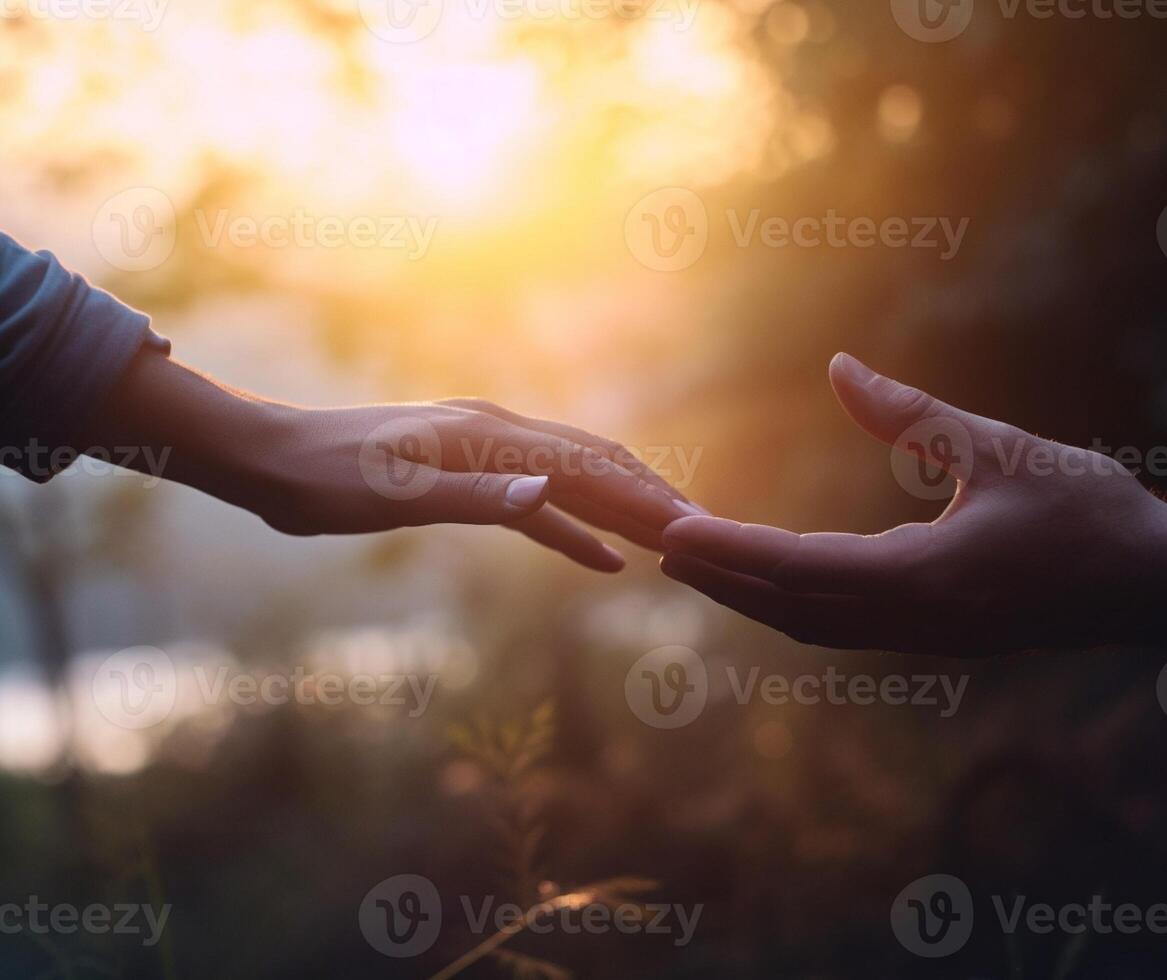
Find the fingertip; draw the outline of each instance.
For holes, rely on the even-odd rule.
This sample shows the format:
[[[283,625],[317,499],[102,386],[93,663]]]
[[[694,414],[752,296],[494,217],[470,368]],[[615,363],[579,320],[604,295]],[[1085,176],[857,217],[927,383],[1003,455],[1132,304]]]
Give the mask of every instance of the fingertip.
[[[829,376],[833,385],[837,387],[840,382],[858,386],[864,385],[876,377],[876,373],[860,360],[845,352],[838,352],[829,364]]]
[[[665,527],[662,533],[662,543],[666,550],[682,547],[687,539],[687,533],[695,523],[704,519],[701,515],[689,515],[674,520]]]
[[[523,476],[510,481],[506,488],[505,495],[506,504],[511,510],[523,514],[529,514],[539,509],[546,500],[549,490],[549,478],[545,476]]]
[[[626,559],[619,551],[606,544],[602,546],[603,558],[597,563],[596,570],[607,573],[615,573],[624,569],[626,565]]]
[[[702,534],[718,529],[741,526],[727,519],[704,515],[693,515],[680,518],[667,525],[662,534],[662,541],[667,549],[685,549],[698,543]]]

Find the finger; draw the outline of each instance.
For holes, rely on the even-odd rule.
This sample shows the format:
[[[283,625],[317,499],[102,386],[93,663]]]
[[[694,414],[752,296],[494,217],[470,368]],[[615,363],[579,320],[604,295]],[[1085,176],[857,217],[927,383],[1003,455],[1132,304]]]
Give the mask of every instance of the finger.
[[[675,499],[688,502],[689,498],[657,473],[633,452],[620,443],[568,424],[522,415],[483,399],[467,398],[445,399],[438,404],[455,406],[489,414],[517,426],[530,430],[550,434],[591,449],[618,464]]]
[[[625,560],[619,552],[600,541],[576,523],[549,505],[545,505],[535,513],[508,525],[536,542],[561,553],[567,557],[588,568],[602,572],[618,572],[625,566]]]
[[[801,643],[843,649],[871,649],[887,647],[890,635],[884,614],[867,603],[853,597],[796,595],[783,592],[771,583],[712,565],[700,559],[670,552],[662,558],[661,569],[664,574],[703,593],[716,602],[786,634]]]
[[[741,524],[727,519],[700,516],[682,518],[670,524],[662,535],[665,551],[684,553],[730,570],[766,580],[784,553],[788,553],[797,542],[798,535],[786,530],[760,525]]]
[[[832,533],[800,534],[760,525],[744,525],[724,519],[694,517],[677,520],[667,528],[663,537],[666,551],[693,556],[726,569],[764,579],[789,592],[903,597],[920,575],[933,546],[933,526],[926,524],[907,524],[875,536]]]
[[[451,417],[435,419],[442,441],[442,468],[449,470],[515,472],[549,476],[553,490],[576,493],[610,509],[622,512],[647,525],[661,529],[674,519],[695,512],[693,506],[672,497],[616,463],[577,443],[556,436],[524,429],[490,415],[448,407]]]
[[[617,534],[629,541],[647,549],[658,552],[662,550],[661,529],[645,525],[621,513],[608,509],[586,497],[570,493],[553,493],[551,498],[555,505],[579,519],[597,528]]]
[[[962,449],[984,460],[997,459],[993,448],[1005,439],[1025,438],[1025,434],[1007,424],[970,413],[943,402],[927,393],[876,373],[848,354],[838,353],[830,364],[829,376],[837,397],[845,410],[860,427],[885,443],[912,452],[958,477],[967,478],[961,469],[970,469],[973,462]]]
[[[429,487],[411,499],[396,500],[386,513],[391,513],[393,526],[416,526],[442,523],[481,524],[509,524],[536,512],[545,502],[549,493],[549,482],[546,476],[516,476],[487,473],[462,473],[443,471],[431,471],[414,477],[418,488]]]

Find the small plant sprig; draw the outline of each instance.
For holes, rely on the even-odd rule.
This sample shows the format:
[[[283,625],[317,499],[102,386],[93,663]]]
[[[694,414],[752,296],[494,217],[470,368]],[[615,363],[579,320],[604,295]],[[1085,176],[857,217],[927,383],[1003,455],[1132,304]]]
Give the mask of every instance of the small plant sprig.
[[[547,829],[524,779],[544,761],[553,747],[556,729],[554,704],[550,699],[538,705],[525,721],[497,724],[481,717],[472,726],[454,725],[448,731],[449,741],[490,773],[502,791],[502,812],[495,823],[503,848],[502,869],[526,910],[521,918],[501,929],[433,976],[430,980],[450,980],[489,954],[517,980],[570,980],[571,972],[555,963],[501,948],[511,939],[546,917],[565,911],[573,911],[600,904],[613,910],[631,905],[644,909],[636,896],[658,889],[656,881],[634,876],[622,876],[568,890],[545,877],[538,854]]]

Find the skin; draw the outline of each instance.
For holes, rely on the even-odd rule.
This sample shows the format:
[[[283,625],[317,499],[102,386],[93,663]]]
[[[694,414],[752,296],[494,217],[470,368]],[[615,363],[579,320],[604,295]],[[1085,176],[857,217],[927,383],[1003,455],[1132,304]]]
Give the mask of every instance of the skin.
[[[704,513],[642,464],[623,446],[569,426],[525,417],[480,400],[312,409],[274,402],[226,387],[157,352],[143,351],[132,363],[84,431],[72,441],[80,452],[113,451],[118,447],[150,447],[156,455],[167,452],[163,476],[253,512],[274,528],[292,535],[355,534],[442,523],[501,524],[594,570],[613,572],[623,568],[624,557],[583,528],[573,517],[659,551],[662,530],[680,515]]]
[[[844,353],[832,360],[829,377],[839,401],[858,426],[893,446],[908,430],[964,433],[962,459],[933,457],[928,438],[917,442],[916,455],[959,476],[957,492],[941,516],[929,524],[907,524],[876,535],[832,533],[797,534],[787,530],[701,516],[681,518],[666,529],[663,573],[727,606],[805,643],[844,649],[877,649],[969,657],[1023,649],[1046,649],[1149,640],[1161,636],[1167,567],[1167,505],[1147,491],[1131,473],[1107,456],[1041,439],[1008,424],[970,414],[877,373]]]

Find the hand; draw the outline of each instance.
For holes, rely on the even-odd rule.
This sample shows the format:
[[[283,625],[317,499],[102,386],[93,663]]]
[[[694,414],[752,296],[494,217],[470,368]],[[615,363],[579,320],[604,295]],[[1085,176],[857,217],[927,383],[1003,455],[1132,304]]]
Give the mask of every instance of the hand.
[[[680,515],[703,513],[621,446],[571,427],[520,416],[485,402],[468,401],[313,410],[270,402],[230,390],[154,352],[145,352],[135,360],[75,445],[83,452],[120,446],[152,447],[150,458],[166,460],[164,472],[151,474],[182,482],[254,512],[275,529],[298,535],[363,533],[438,523],[502,524],[595,570],[618,571],[625,560],[566,515],[570,515],[659,551],[662,529]]]
[[[284,411],[283,435],[270,439],[269,450],[278,464],[273,480],[280,492],[266,494],[257,512],[273,527],[291,534],[349,534],[440,523],[503,524],[596,570],[615,571],[623,567],[621,554],[597,540],[567,514],[659,552],[663,528],[680,515],[702,513],[621,445],[568,426],[525,417],[479,400],[452,400],[433,404],[383,405],[345,409]]]
[[[723,604],[806,643],[841,648],[869,648],[977,657],[1004,650],[1074,646],[1152,636],[1164,605],[1167,506],[1143,488],[1126,469],[1107,456],[1037,438],[1007,424],[967,413],[875,373],[844,353],[831,362],[830,379],[840,402],[856,423],[887,444],[907,446],[932,465],[958,474],[958,490],[944,513],[931,524],[907,524],[874,536],[833,533],[804,534],[706,517],[686,517],[667,527],[662,571]],[[909,429],[919,436],[931,430],[944,438],[901,439]]]

